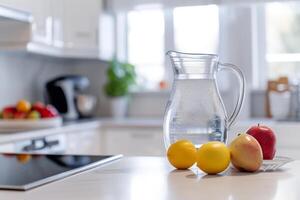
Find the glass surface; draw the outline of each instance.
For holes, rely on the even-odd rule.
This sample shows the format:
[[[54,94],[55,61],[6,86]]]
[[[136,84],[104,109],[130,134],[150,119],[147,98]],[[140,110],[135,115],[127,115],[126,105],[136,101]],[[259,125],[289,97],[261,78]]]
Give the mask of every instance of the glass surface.
[[[128,61],[136,66],[136,70],[138,77],[138,83],[149,88],[154,87],[150,84],[156,84],[164,78],[164,14],[162,9],[156,8],[145,8],[143,9],[135,10],[128,12]]]
[[[84,166],[89,165],[108,158],[113,156],[92,156],[70,155],[51,155],[11,154],[0,154],[0,188],[5,185],[14,186],[23,186],[49,177],[67,172]]]
[[[300,53],[300,46],[298,45],[300,42],[300,2],[276,2],[274,3],[270,3],[266,4],[266,23],[267,53]]]
[[[211,141],[220,141],[226,143],[227,141],[227,131],[237,116],[241,108],[245,92],[244,88],[245,80],[241,71],[236,66],[229,64],[221,64],[218,60],[218,56],[207,54],[198,54],[182,53],[173,51],[169,51],[168,54],[171,60],[174,71],[174,83],[171,95],[167,105],[164,121],[164,140],[166,149],[173,143],[181,139],[186,139],[192,141],[196,147],[200,147],[204,143]],[[217,71],[222,69],[228,69],[233,71],[239,78],[240,88],[238,101],[232,114],[228,116],[218,90],[216,82],[216,75]]]
[[[300,45],[299,47],[300,39],[300,2],[276,2],[274,3],[267,3],[265,11],[266,11],[266,46],[267,54],[266,58],[268,66],[268,78],[274,79],[280,76],[287,76],[292,79],[298,78],[300,74],[299,72],[300,62]]]
[[[201,6],[179,7],[175,8],[173,13],[174,17],[174,31],[175,47],[178,51],[191,52],[215,53],[217,52],[219,32],[219,19],[218,6],[214,5],[209,5],[205,6]]]

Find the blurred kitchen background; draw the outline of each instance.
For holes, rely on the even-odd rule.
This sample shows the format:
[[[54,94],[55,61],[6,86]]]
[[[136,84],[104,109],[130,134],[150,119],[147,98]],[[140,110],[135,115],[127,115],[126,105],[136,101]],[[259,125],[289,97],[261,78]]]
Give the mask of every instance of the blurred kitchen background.
[[[1,9],[0,30],[0,107],[12,104],[21,99],[32,101],[45,101],[46,83],[58,77],[69,75],[79,75],[88,79],[89,85],[73,92],[75,96],[79,94],[95,97],[92,109],[88,115],[94,119],[102,119],[107,123],[101,132],[105,135],[101,141],[101,148],[105,147],[101,153],[113,153],[159,155],[163,152],[161,146],[162,120],[166,103],[170,93],[173,73],[168,58],[164,55],[169,49],[185,52],[211,53],[219,55],[222,62],[234,63],[242,69],[246,78],[247,90],[245,102],[236,124],[232,128],[230,132],[241,131],[256,123],[264,123],[273,127],[279,133],[279,150],[296,158],[300,149],[293,140],[300,121],[300,1],[242,0],[142,0],[138,1],[126,0],[24,0],[0,0]],[[231,112],[235,103],[238,90],[235,77],[222,71],[219,75],[219,85],[227,110]],[[112,77],[111,73],[128,73],[128,77],[122,82],[109,85]],[[68,152],[76,153],[76,149],[88,136],[78,134],[76,142],[71,144],[74,148]],[[92,143],[87,143],[85,148],[91,149]],[[93,148],[89,153],[99,152]],[[143,144],[153,144],[149,148]],[[135,80],[135,84],[128,80]]]

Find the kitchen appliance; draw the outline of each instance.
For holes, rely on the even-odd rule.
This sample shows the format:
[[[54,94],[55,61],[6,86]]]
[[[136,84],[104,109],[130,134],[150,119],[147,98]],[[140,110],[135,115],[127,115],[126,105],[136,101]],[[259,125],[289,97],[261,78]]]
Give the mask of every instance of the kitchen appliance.
[[[76,103],[77,109],[80,115],[80,116],[84,117],[88,117],[92,116],[95,109],[95,108],[97,101],[96,97],[92,95],[81,94],[77,94],[79,95],[76,95]]]
[[[1,165],[0,176],[0,189],[21,190],[26,190],[73,175],[81,172],[110,162],[118,159],[122,157],[122,155],[100,155],[96,156],[82,155],[60,155],[38,154],[0,154],[0,161]]]
[[[46,101],[51,104],[57,109],[64,119],[69,120],[73,120],[78,119],[80,115],[79,114],[76,103],[76,97],[77,93],[88,87],[90,83],[88,79],[86,77],[78,75],[68,75],[64,76],[58,77],[46,83],[46,92],[47,96]]]
[[[209,54],[198,54],[184,53],[173,51],[169,51],[167,54],[171,60],[174,73],[174,79],[173,86],[170,98],[167,104],[164,121],[164,137],[165,147],[168,148],[170,144],[180,139],[187,139],[193,142],[198,148],[202,144],[211,141],[220,141],[226,143],[227,141],[227,132],[239,113],[242,106],[245,93],[245,79],[240,69],[234,65],[230,64],[221,64],[217,55]],[[239,94],[237,102],[233,112],[230,116],[228,116],[217,86],[217,72],[224,69],[232,70],[237,75],[239,82]]]

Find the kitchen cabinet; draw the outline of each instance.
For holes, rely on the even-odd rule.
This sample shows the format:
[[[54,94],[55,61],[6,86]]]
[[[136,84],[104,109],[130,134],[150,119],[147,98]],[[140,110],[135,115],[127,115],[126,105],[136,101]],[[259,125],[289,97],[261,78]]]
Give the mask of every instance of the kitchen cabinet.
[[[33,9],[33,16],[36,20],[34,27],[33,41],[28,46],[29,50],[34,52],[61,57],[72,57],[95,58],[99,58],[99,44],[98,40],[99,34],[99,19],[101,12],[101,1],[95,0],[86,1],[76,0],[64,0],[62,1],[46,0],[49,5],[45,6],[44,0],[41,6],[38,6],[36,12]]]
[[[32,42],[35,43],[43,44],[47,45],[51,45],[52,41],[52,1],[50,0],[42,0],[44,1],[36,0],[0,0],[0,4],[6,6],[19,10],[25,11],[31,13],[33,17],[32,26]]]
[[[83,154],[96,155],[103,154],[103,153],[100,147],[101,131],[97,128],[92,128],[88,129],[74,132],[67,132],[66,135],[66,149],[64,153],[69,154]]]
[[[5,6],[19,10],[21,10],[29,12],[31,11],[31,8],[30,8],[33,4],[30,2],[33,0],[25,0],[27,1],[21,0],[0,0],[0,5]]]
[[[32,52],[54,56],[62,57],[91,58],[99,58],[100,54],[99,47],[99,32],[100,24],[99,19],[101,15],[102,7],[102,0],[91,0],[87,1],[77,0],[63,0],[59,1],[53,0],[28,0],[24,1],[20,0],[0,0],[0,4],[32,13],[33,18],[32,31],[32,40],[28,46],[28,50]]]
[[[32,14],[33,18],[32,33],[32,42],[35,43],[40,44],[51,45],[52,43],[52,37],[53,20],[52,13],[52,2],[49,0],[42,0],[44,1],[36,0],[30,0],[29,2],[31,5],[29,10]]]
[[[54,46],[79,49],[92,49],[97,50],[98,46],[98,32],[100,9],[99,1],[91,1],[93,0],[83,2],[82,0],[65,0],[61,1],[61,5],[59,9],[55,9],[53,17],[54,29],[53,35],[54,39]]]
[[[128,156],[161,156],[165,155],[165,151],[163,141],[163,133],[161,128],[147,127],[105,127],[101,129],[101,151],[105,154],[122,154]]]
[[[65,151],[66,145],[66,139],[65,134],[61,133],[60,134],[56,134],[39,137],[29,138],[0,144],[0,152],[19,153],[62,153]]]

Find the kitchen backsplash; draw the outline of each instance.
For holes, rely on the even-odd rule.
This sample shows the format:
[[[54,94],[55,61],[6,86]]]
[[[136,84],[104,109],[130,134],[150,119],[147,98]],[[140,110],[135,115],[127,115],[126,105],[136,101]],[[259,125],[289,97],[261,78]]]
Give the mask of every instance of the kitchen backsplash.
[[[73,59],[59,58],[40,55],[24,52],[0,52],[0,67],[1,71],[0,76],[0,107],[16,102],[19,99],[24,98],[32,101],[39,100],[43,100],[43,89],[46,81],[54,77],[66,74],[80,74],[85,75],[91,80],[91,86],[86,92],[97,96],[100,100],[103,99],[102,90],[102,86],[105,81],[105,72],[107,64],[104,62],[98,60],[84,59]],[[105,111],[101,112],[101,103],[99,103],[99,113],[104,116]]]

